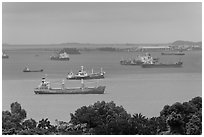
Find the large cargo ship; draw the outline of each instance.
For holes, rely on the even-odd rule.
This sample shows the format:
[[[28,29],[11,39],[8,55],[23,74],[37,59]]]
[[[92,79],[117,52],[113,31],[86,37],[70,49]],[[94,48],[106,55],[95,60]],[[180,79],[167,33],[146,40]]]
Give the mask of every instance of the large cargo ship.
[[[35,94],[104,94],[105,88],[107,87],[103,86],[87,87],[84,85],[83,80],[82,78],[82,80],[81,87],[77,87],[67,88],[64,86],[64,82],[62,82],[62,87],[60,88],[52,88],[50,87],[50,83],[45,80],[45,78],[42,78],[42,82],[41,83],[38,87],[34,89]]]
[[[69,53],[68,55],[65,51],[64,53],[60,53],[59,55],[55,56],[51,56],[50,58],[51,60],[55,60],[68,61],[70,60],[69,55]]]
[[[140,65],[144,64],[146,60],[152,60],[153,62],[157,62],[159,59],[160,58],[152,57],[150,53],[147,53],[143,56],[139,56],[141,55],[136,56],[136,58],[132,59],[124,59],[120,60],[120,64],[123,65]]]
[[[184,62],[179,61],[175,63],[151,63],[153,64],[149,63],[147,63],[140,65],[144,68],[177,68],[182,67],[183,63]]]
[[[86,73],[88,72],[84,71],[83,66],[81,66],[81,70],[78,70],[80,71],[76,74],[75,74],[72,72],[68,73],[67,78],[67,79],[71,80],[75,80],[88,79],[101,79],[105,78],[105,73],[102,69],[101,67],[101,71],[96,73],[93,72],[93,68],[92,71],[92,73]]]
[[[183,52],[162,52],[161,55],[185,55],[185,53]]]

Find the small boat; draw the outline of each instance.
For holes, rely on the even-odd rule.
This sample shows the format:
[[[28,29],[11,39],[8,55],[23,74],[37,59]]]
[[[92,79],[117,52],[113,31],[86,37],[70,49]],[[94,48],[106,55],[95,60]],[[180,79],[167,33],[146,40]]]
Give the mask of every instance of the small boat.
[[[159,58],[153,57],[152,57],[150,53],[147,53],[143,56],[137,56],[136,58],[132,59],[122,59],[120,62],[121,65],[140,65],[145,64],[143,63],[147,60],[152,60],[154,62],[158,62]]]
[[[2,59],[8,59],[9,57],[7,54],[3,52],[2,55]]]
[[[31,70],[27,67],[25,67],[23,71],[24,72],[43,72],[43,69],[37,70]]]
[[[77,87],[67,88],[64,86],[64,82],[63,80],[61,88],[53,88],[50,86],[50,82],[46,82],[45,78],[46,77],[42,78],[41,84],[36,88],[34,89],[34,93],[37,94],[104,94],[105,88],[107,87],[103,86],[90,87],[86,87],[83,81],[83,78],[81,81],[81,87]]]
[[[69,56],[70,55],[65,52],[61,53],[59,55],[55,56],[51,56],[50,58],[51,60],[55,60],[68,61],[70,60]]]
[[[162,52],[161,55],[185,55],[185,53],[183,52]]]
[[[177,68],[182,67],[183,63],[184,62],[179,61],[175,63],[165,63],[167,64],[163,63],[147,63],[140,65],[144,68]]]
[[[83,66],[81,66],[81,70],[79,70],[78,74],[75,75],[73,72],[68,73],[67,78],[67,79],[72,80],[88,79],[102,79],[106,77],[104,77],[105,73],[102,69],[101,67],[101,72],[95,73],[94,73],[92,68],[92,73],[90,73],[88,74],[85,70],[84,72]]]

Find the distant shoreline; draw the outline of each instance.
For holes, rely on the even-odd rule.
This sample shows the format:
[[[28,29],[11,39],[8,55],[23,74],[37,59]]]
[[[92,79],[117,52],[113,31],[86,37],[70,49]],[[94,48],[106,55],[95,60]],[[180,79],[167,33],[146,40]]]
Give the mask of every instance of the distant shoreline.
[[[198,42],[186,41],[184,41],[179,40],[172,43],[149,43],[138,43],[134,44],[132,43],[114,44],[102,44],[84,43],[69,43],[51,44],[7,44],[3,43],[2,46],[2,50],[15,50],[19,49],[28,50],[35,50],[54,51],[59,50],[63,48],[73,48],[84,51],[94,50],[107,51],[138,51],[138,49],[143,48],[166,48],[170,47],[174,49],[180,49],[184,50],[189,48],[193,49],[193,48],[197,50],[202,49],[202,41]]]

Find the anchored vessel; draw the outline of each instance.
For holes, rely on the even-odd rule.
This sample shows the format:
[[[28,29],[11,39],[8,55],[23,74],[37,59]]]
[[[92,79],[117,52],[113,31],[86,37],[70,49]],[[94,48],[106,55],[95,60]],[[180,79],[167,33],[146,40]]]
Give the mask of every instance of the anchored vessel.
[[[162,52],[161,55],[185,55],[185,53],[181,52]]]
[[[10,57],[8,55],[3,52],[2,55],[3,60],[4,59],[8,59]]]
[[[78,74],[74,74],[73,72],[68,73],[67,78],[67,79],[72,80],[88,79],[102,79],[106,77],[104,77],[105,73],[102,69],[101,67],[101,72],[94,73],[92,68],[92,73],[86,73],[88,72],[84,71],[83,66],[81,66],[81,70],[79,70]]]
[[[69,61],[69,59],[70,59],[68,54],[65,52],[63,53],[58,54],[60,55],[55,56],[51,56],[50,59],[52,60],[56,60]]]
[[[175,63],[151,63],[153,64],[149,63],[147,63],[140,65],[144,68],[168,68],[173,67],[174,68],[178,67],[182,67],[183,63],[184,62],[179,61]]]
[[[60,88],[51,88],[50,83],[45,80],[45,78],[42,78],[42,82],[41,83],[38,87],[34,89],[35,94],[104,94],[105,88],[105,86],[88,87],[85,87],[83,80],[82,78],[81,82],[81,87],[66,88],[64,85],[64,80],[62,83],[62,87]]]
[[[27,67],[25,67],[23,71],[24,72],[43,72],[43,69],[37,70],[31,70]]]
[[[151,61],[156,62],[160,59],[158,58],[154,58],[150,55],[152,54],[147,53],[143,56],[137,56],[136,58],[132,59],[122,59],[120,62],[121,65],[140,65],[144,64],[146,60],[153,60]]]

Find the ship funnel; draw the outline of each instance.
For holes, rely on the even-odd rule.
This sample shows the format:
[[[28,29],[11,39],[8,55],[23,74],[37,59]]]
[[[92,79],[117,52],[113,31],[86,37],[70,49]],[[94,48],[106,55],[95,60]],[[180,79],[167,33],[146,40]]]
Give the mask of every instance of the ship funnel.
[[[92,75],[94,73],[92,68]]]

